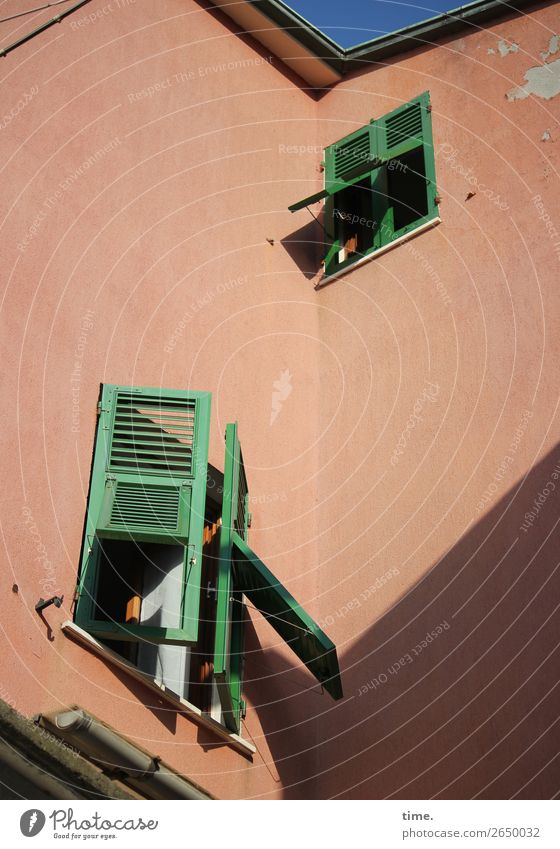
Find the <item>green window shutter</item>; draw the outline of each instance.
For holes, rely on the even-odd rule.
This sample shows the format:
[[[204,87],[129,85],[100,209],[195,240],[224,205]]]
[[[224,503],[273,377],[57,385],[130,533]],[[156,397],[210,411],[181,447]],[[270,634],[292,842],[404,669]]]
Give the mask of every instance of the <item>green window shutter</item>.
[[[343,697],[335,646],[247,545],[248,513],[248,488],[236,424],[228,424],[226,430],[226,454],[224,470],[223,503],[218,582],[214,659],[214,676],[222,709],[223,721],[229,729],[237,733],[240,729],[243,630],[245,615],[243,604],[243,595],[247,596],[330,694],[336,699]]]
[[[226,425],[226,442],[224,470],[222,521],[220,532],[216,619],[214,654],[214,678],[217,687],[225,725],[233,731],[238,733],[240,726],[241,700],[241,676],[244,612],[241,593],[237,592],[232,580],[232,550],[234,533],[238,533],[243,539],[247,539],[249,520],[248,507],[249,503],[248,488],[236,423]]]
[[[380,247],[404,235],[437,216],[435,172],[430,99],[428,91],[424,93],[373,122],[372,126],[375,139],[375,148],[382,166],[372,179],[374,217],[379,223],[375,247]]]
[[[324,189],[293,204],[288,207],[288,210],[293,213],[294,212],[309,206],[317,202],[326,198],[329,194],[328,189]]]
[[[371,186],[371,174],[376,172],[378,164],[378,157],[375,147],[375,135],[371,124],[354,132],[325,149],[325,187],[327,194],[325,209],[325,232],[330,239],[324,260],[325,273],[329,275],[362,256],[373,247],[375,235],[371,210],[372,201]],[[355,255],[342,258],[346,252],[344,247],[348,239],[353,237],[357,229],[353,222],[361,220],[369,222],[366,227],[362,226],[358,242],[355,246]]]
[[[311,205],[332,195],[354,184],[375,167],[377,158],[375,148],[375,138],[372,126],[366,126],[325,148],[325,185],[324,189],[289,206],[289,211],[294,212]]]
[[[237,590],[243,593],[262,614],[333,698],[338,699],[343,697],[336,647],[313,620],[238,534],[234,532],[233,539],[234,582]]]
[[[375,137],[372,125],[363,127],[326,148],[325,153],[325,188],[329,194],[333,194],[355,183],[376,166],[377,158],[377,152],[375,148]]]
[[[341,247],[340,239],[335,239],[330,246],[324,259],[325,273],[328,274],[332,273],[335,269],[338,261],[338,253]]]
[[[326,238],[326,255],[323,261],[326,275],[331,274],[373,249],[376,237],[372,216],[372,196],[370,176],[379,165],[374,124],[370,123],[325,148],[325,186],[323,190],[290,206],[289,210],[293,212],[325,198],[324,230]],[[353,237],[353,225],[346,222],[360,220],[369,222],[361,227],[359,244],[355,245],[356,256],[341,260],[341,254],[346,253],[345,242]],[[351,187],[355,187],[354,194],[350,196]]]
[[[178,542],[188,546],[192,483],[195,473],[196,432],[198,437],[196,417],[198,399],[191,397],[163,396],[161,392],[153,393],[118,389],[110,392],[101,414],[109,421],[106,441],[105,490],[96,530],[98,536],[103,538],[126,539],[172,544]]]
[[[210,414],[210,393],[104,385],[102,392],[84,540],[76,614],[76,622],[95,636],[105,639],[137,640],[142,637],[157,642],[177,642],[188,644],[196,641],[197,635]],[[108,541],[134,544],[139,550],[143,543],[177,546],[184,563],[180,620],[175,627],[167,628],[132,622],[116,621],[114,617],[100,618],[97,597],[100,571]],[[112,546],[111,555],[116,571],[119,567],[119,547]]]
[[[323,199],[325,203],[323,228],[325,233],[325,275],[329,276],[353,264],[367,255],[437,217],[435,166],[429,93],[425,92],[414,99],[338,141],[325,149],[325,186],[323,190],[289,207],[292,212]]]
[[[429,92],[424,93],[383,116],[372,123],[372,128],[375,140],[374,144],[379,159],[384,163],[426,143],[428,134],[431,141],[431,123],[429,111]]]

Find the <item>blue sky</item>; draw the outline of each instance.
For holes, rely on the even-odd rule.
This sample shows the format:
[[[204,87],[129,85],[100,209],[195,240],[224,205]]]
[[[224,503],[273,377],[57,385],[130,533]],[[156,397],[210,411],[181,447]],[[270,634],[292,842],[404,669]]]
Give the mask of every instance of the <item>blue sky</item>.
[[[461,5],[461,0],[394,0],[285,0],[285,3],[343,47],[350,47],[419,21],[424,20]]]

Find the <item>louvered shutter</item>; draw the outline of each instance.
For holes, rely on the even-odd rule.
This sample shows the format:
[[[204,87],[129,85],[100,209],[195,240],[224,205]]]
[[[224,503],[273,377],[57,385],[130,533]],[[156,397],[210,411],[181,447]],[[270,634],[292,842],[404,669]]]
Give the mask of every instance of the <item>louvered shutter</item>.
[[[102,415],[109,414],[109,430],[105,480],[105,491],[96,530],[99,537],[155,542],[188,544],[193,479],[196,471],[194,460],[198,430],[196,418],[198,399],[191,397],[171,397],[161,394],[117,389],[109,393],[102,408]]]
[[[232,549],[234,532],[246,540],[250,521],[248,509],[249,503],[248,486],[238,434],[237,423],[226,425],[226,447],[225,452],[222,519],[220,535],[215,638],[214,653],[214,677],[222,709],[224,724],[233,731],[239,731],[241,707],[241,674],[244,613],[241,593],[237,592],[232,579]]]
[[[343,138],[325,149],[325,187],[328,194],[333,194],[358,181],[375,167],[377,156],[375,148],[375,139],[372,125],[368,125]]]
[[[221,535],[214,661],[214,676],[221,704],[224,724],[234,732],[239,732],[241,705],[241,668],[244,613],[242,599],[245,594],[286,642],[333,698],[342,698],[342,689],[335,646],[251,549],[247,542],[248,516],[247,512],[248,496],[247,482],[236,424],[229,424],[226,429],[226,457],[224,471],[224,492]]]
[[[250,600],[329,694],[336,700],[343,697],[336,647],[317,624],[239,535],[234,532],[232,540],[232,550],[234,579],[237,590],[247,596]]]
[[[210,412],[210,393],[104,385],[102,392],[85,531],[76,615],[76,622],[97,637],[133,640],[142,637],[158,642],[179,642],[190,644],[197,638]],[[183,551],[183,574],[179,627],[167,628],[138,623],[126,624],[123,610],[123,621],[103,621],[99,618],[96,596],[105,540],[137,543],[153,543],[174,546]],[[118,549],[112,549],[117,572],[119,567]]]
[[[289,206],[289,211],[294,212],[326,198],[352,185],[361,179],[375,167],[376,163],[375,140],[371,126],[366,126],[356,131],[333,144],[325,148],[325,185],[324,189]]]
[[[376,153],[381,162],[385,163],[429,142],[431,146],[431,122],[429,110],[429,92],[423,94],[376,120],[372,125]]]
[[[414,99],[338,141],[325,149],[325,186],[323,190],[289,207],[292,212],[322,199],[326,200],[323,227],[326,237],[325,276],[329,276],[371,252],[388,245],[393,241],[438,218],[437,197],[430,100],[428,91]],[[371,192],[370,209],[367,214],[356,210],[356,214],[365,219],[372,236],[370,244],[364,233],[359,238],[362,247],[346,257],[339,258],[345,240],[341,222],[336,220],[336,209],[352,214],[354,210],[346,207],[356,200],[345,197],[345,189],[363,181],[362,190]],[[411,176],[407,186],[399,178],[403,173]]]
[[[430,100],[427,91],[412,100],[378,119],[372,124],[376,151],[382,165],[373,176],[372,184],[374,219],[380,223],[376,235],[376,248],[383,246],[437,217],[435,171]],[[395,184],[400,174],[401,188]],[[405,210],[405,221],[402,214]]]

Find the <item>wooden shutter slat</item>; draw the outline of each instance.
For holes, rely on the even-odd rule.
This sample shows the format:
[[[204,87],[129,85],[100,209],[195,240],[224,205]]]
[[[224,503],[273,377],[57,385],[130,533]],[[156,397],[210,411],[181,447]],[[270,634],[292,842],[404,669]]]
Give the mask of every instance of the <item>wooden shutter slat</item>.
[[[102,393],[85,531],[76,614],[76,623],[101,639],[149,640],[189,645],[197,640],[205,501],[210,409],[210,393],[122,387],[105,385]],[[138,543],[150,542],[182,547],[184,573],[180,591],[181,625],[173,628],[134,623],[97,620],[97,572],[102,561],[102,544],[105,539]],[[171,434],[166,428],[180,432]]]

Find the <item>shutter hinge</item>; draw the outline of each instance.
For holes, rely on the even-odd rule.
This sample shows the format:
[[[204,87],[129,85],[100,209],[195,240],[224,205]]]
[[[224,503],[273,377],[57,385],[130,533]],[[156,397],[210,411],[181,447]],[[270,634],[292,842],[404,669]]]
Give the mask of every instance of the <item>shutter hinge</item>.
[[[252,524],[252,513],[249,512],[247,515],[247,527],[250,528],[251,528]]]
[[[430,104],[428,104],[426,108],[426,111],[430,113],[432,112],[432,105]]]
[[[240,702],[240,711],[241,717],[244,721],[246,719],[247,709],[247,704],[245,700],[241,699]]]

